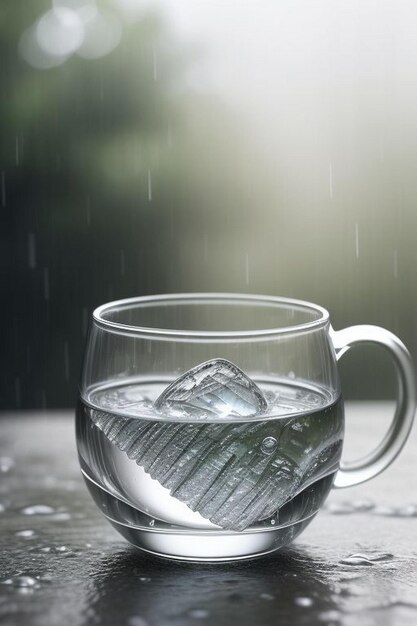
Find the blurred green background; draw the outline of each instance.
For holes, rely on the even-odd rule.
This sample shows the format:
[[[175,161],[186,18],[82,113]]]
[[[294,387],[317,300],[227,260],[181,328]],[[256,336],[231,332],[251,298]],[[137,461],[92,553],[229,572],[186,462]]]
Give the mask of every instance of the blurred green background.
[[[1,361],[0,408],[40,408],[74,406],[87,325],[92,309],[105,301],[144,294],[186,291],[236,291],[291,296],[316,302],[329,309],[335,329],[358,323],[378,324],[396,332],[417,356],[416,310],[417,144],[417,46],[415,36],[417,6],[412,1],[248,0],[152,0],[55,0],[20,0],[0,6],[0,161]],[[345,396],[368,399],[393,396],[392,368],[384,352],[359,348],[346,356],[342,367]]]

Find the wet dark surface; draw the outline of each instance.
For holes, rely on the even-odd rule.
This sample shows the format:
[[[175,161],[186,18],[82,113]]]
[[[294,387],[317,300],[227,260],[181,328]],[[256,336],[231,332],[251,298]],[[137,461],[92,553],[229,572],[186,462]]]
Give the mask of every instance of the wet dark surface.
[[[135,626],[160,626],[182,624],[247,625],[278,624],[377,625],[415,625],[417,621],[417,446],[414,433],[399,459],[383,475],[362,486],[332,493],[325,508],[292,546],[274,556],[253,561],[227,564],[193,564],[172,562],[146,557],[125,543],[97,511],[81,480],[75,450],[72,415],[68,413],[47,412],[41,415],[5,414],[1,417],[0,483],[0,624],[33,626],[101,624]],[[346,451],[350,458],[365,453],[383,432],[390,409],[389,405],[360,403],[348,410]]]

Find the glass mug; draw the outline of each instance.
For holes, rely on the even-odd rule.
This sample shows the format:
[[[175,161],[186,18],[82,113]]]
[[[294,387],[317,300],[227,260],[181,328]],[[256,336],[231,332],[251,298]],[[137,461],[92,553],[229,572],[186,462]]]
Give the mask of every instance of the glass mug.
[[[373,326],[356,326],[334,332],[326,309],[308,302],[276,297],[227,294],[175,294],[127,299],[106,304],[94,311],[85,355],[77,417],[77,442],[82,473],[94,500],[111,524],[130,542],[145,552],[176,559],[220,561],[248,558],[273,552],[292,541],[314,519],[332,487],[351,487],[375,476],[390,464],[403,447],[411,428],[416,404],[416,390],[412,360],[403,343],[389,331]],[[363,342],[382,345],[391,353],[398,376],[398,399],[395,417],[382,443],[364,459],[348,465],[340,463],[344,432],[344,410],[336,361],[352,346]]]

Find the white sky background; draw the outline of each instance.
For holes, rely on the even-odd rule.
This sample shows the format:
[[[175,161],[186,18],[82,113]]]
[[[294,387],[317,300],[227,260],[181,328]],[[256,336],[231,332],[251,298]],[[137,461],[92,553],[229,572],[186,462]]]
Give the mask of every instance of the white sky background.
[[[370,135],[369,139],[379,157],[384,154],[390,133],[397,133],[396,124],[416,119],[413,110],[417,105],[417,3],[411,0],[351,0],[295,0],[283,2],[274,0],[154,0],[149,6],[159,7],[175,35],[185,42],[198,45],[202,52],[200,58],[189,71],[188,80],[194,89],[215,91],[231,104],[246,126],[245,132],[258,142],[260,149],[275,153],[285,145],[286,168],[292,159],[291,152],[321,160],[328,176],[328,163],[335,159],[331,145],[336,143],[339,149],[352,141],[352,133],[361,133],[365,124]],[[145,6],[138,0],[119,0],[132,6]]]

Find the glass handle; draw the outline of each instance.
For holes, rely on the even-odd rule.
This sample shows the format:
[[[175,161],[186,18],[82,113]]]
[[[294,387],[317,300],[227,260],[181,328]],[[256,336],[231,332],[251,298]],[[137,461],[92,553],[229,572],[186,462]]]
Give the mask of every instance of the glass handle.
[[[392,333],[380,327],[369,325],[357,325],[338,331],[331,330],[330,334],[336,353],[337,361],[348,350],[356,344],[377,344],[388,350],[395,364],[397,376],[397,404],[393,420],[382,442],[371,452],[365,457],[355,462],[341,463],[341,467],[336,476],[334,486],[338,488],[353,486],[371,479],[388,467],[401,451],[409,435],[413,422],[416,405],[416,386],[413,363],[410,354],[404,344]]]

